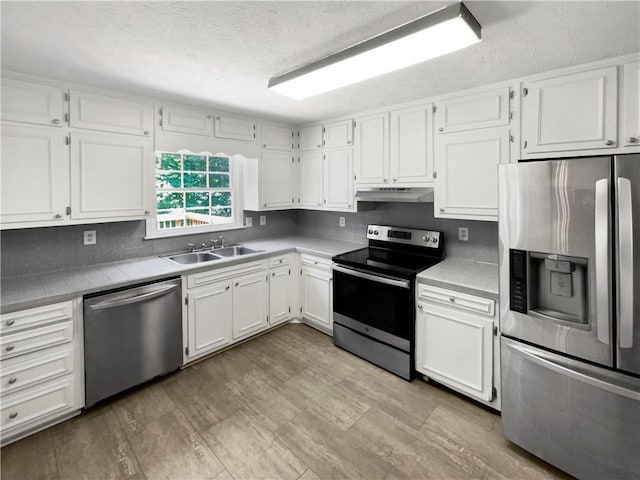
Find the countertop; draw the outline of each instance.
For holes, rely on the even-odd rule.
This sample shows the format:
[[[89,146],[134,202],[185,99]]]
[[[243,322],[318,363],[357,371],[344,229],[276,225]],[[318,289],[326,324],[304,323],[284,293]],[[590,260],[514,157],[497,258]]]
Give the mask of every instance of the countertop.
[[[417,278],[418,282],[445,288],[451,288],[461,292],[491,298],[495,300],[499,300],[499,268],[497,264],[491,263],[485,263],[456,258],[447,258],[436,265],[418,274]]]
[[[289,236],[242,242],[246,246],[263,252],[239,257],[227,258],[213,262],[189,265],[181,265],[165,258],[156,256],[133,259],[61,271],[8,277],[1,279],[0,312],[5,313],[68,300],[84,295],[149,281],[201,271],[221,268],[240,263],[258,260],[280,254],[295,252],[307,253],[330,258],[338,254],[367,246],[364,244],[302,236]]]

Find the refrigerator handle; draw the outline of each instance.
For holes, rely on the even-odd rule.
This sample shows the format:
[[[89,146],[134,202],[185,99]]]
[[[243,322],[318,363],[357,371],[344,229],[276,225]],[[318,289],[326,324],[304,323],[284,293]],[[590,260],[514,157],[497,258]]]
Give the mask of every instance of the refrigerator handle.
[[[595,189],[595,271],[596,293],[596,329],[597,339],[602,343],[608,345],[610,341],[609,336],[610,327],[609,322],[610,315],[609,302],[609,211],[609,195],[608,178],[596,180]]]
[[[632,190],[630,180],[619,176],[617,180],[618,208],[618,243],[619,273],[618,294],[619,304],[618,313],[620,331],[619,336],[619,342],[620,348],[632,348],[633,344],[634,287],[633,283],[634,279],[633,228],[632,201]]]

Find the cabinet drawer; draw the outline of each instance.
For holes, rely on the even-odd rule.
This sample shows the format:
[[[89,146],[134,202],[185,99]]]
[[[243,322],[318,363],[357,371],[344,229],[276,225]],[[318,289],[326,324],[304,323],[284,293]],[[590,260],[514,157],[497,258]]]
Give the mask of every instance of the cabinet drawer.
[[[271,268],[276,267],[283,265],[290,265],[292,262],[288,254],[283,256],[279,256],[275,257],[269,259],[269,265]]]
[[[260,261],[258,262],[253,262],[240,264],[225,268],[216,269],[200,273],[187,276],[187,287],[189,289],[228,279],[236,276],[255,272],[266,269],[267,265],[266,261]]]
[[[72,305],[71,301],[50,305],[9,313],[0,316],[0,334],[5,334],[23,329],[60,321],[72,318]]]
[[[69,320],[61,323],[1,336],[0,341],[1,350],[0,355],[2,359],[14,357],[22,354],[32,352],[72,341],[73,335],[73,322]]]
[[[0,391],[2,395],[23,389],[66,374],[72,373],[74,368],[74,362],[73,347],[66,345],[52,348],[44,351],[28,354],[2,361],[2,368],[0,376]]]
[[[319,257],[306,254],[301,254],[301,259],[302,265],[309,266],[326,269],[330,271],[332,262],[330,258]]]
[[[0,411],[0,430],[4,436],[22,427],[28,428],[73,408],[74,404],[74,377],[70,375],[62,379],[53,381],[24,391],[9,395],[3,398],[2,407]]]
[[[458,292],[452,290],[444,289],[428,285],[418,284],[418,295],[420,299],[448,305],[450,307],[474,312],[493,317],[495,312],[495,301],[493,300]]]

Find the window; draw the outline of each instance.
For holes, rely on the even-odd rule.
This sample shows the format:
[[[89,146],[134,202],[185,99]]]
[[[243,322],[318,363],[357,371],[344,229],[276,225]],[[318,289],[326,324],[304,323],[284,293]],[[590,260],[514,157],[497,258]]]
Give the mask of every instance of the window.
[[[200,154],[176,152],[156,152],[155,157],[156,218],[151,227],[150,236],[166,236],[234,228],[238,226],[240,216],[233,158],[223,155]]]

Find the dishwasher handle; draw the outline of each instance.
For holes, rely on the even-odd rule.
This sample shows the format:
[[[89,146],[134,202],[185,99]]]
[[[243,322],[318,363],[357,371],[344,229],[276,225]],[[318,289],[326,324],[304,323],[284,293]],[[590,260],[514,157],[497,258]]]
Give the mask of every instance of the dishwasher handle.
[[[91,305],[89,306],[93,310],[99,310],[111,308],[142,302],[147,300],[165,295],[179,287],[178,283],[172,285],[166,286],[150,292],[122,299],[107,301]]]

